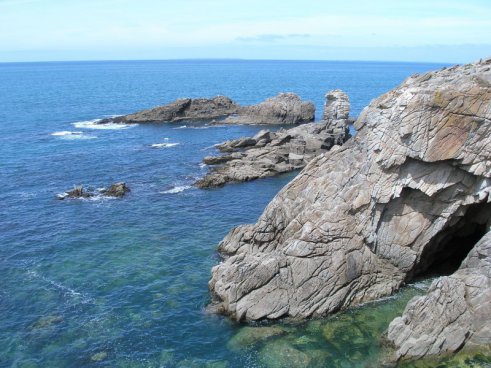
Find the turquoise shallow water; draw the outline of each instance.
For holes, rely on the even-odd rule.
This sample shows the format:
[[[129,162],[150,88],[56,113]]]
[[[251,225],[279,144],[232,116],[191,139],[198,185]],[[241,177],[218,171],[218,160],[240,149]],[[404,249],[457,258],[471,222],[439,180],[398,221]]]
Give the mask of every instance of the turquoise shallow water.
[[[219,261],[215,253],[216,245],[233,226],[255,221],[269,201],[295,174],[210,190],[192,189],[190,184],[208,170],[200,165],[201,159],[214,151],[212,145],[226,139],[253,134],[261,128],[244,126],[216,127],[188,124],[137,126],[121,129],[95,129],[89,120],[116,114],[124,114],[183,97],[227,95],[241,103],[255,103],[283,91],[293,91],[316,103],[320,116],[324,92],[340,87],[350,94],[355,116],[373,98],[397,85],[408,75],[441,67],[433,64],[248,61],[171,61],[165,62],[116,62],[0,64],[0,284],[0,367],[7,367],[199,367],[277,367],[283,355],[293,355],[296,366],[352,367],[370,365],[379,358],[378,337],[392,316],[401,312],[406,300],[422,290],[412,287],[396,297],[354,312],[324,320],[295,325],[281,323],[253,328],[236,324],[223,317],[205,314],[204,309],[209,300],[207,285],[211,267]],[[133,191],[123,200],[57,201],[54,196],[78,183],[98,188],[118,181],[126,181]],[[157,148],[151,145],[167,143]]]

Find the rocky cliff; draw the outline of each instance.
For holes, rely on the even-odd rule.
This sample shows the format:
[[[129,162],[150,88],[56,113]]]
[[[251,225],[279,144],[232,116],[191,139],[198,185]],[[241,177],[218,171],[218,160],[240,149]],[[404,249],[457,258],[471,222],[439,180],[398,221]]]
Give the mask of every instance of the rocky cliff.
[[[310,102],[302,101],[300,97],[292,93],[282,93],[257,105],[245,106],[240,106],[229,98],[224,96],[219,96],[209,99],[204,98],[192,99],[188,98],[180,99],[165,105],[123,116],[101,120],[98,124],[113,123],[149,123],[191,121],[210,121],[214,119],[222,119],[221,123],[242,124],[299,124],[313,121],[315,117],[315,106]]]
[[[267,207],[256,224],[241,226],[232,230],[218,246],[224,261],[213,268],[210,284],[214,309],[238,320],[276,319],[281,317],[302,318],[320,316],[391,294],[406,282],[448,261],[458,263],[487,231],[491,207],[489,195],[491,188],[491,59],[464,66],[458,66],[409,78],[398,87],[375,100],[365,108],[355,124],[359,134],[344,145],[314,158],[297,177],[282,190]],[[430,293],[427,301],[419,301],[414,308],[420,317],[411,319],[412,309],[405,313],[408,322],[395,321],[390,336],[403,355],[422,356],[405,340],[417,337],[426,318],[418,310],[420,304],[435,305],[449,297],[448,279],[443,279]],[[460,274],[455,277],[460,284],[458,293],[465,293],[468,287],[477,295],[488,287],[481,276],[468,279]],[[487,259],[476,247],[477,259],[472,252],[463,271],[474,268],[478,258]],[[490,344],[491,337],[486,330],[472,343]],[[472,321],[477,316],[463,306],[454,313],[459,317],[461,311],[468,310]],[[476,303],[473,297],[466,296],[460,304]],[[463,348],[456,343],[443,346],[448,350]],[[430,349],[422,354],[438,353],[438,349]],[[435,319],[443,312],[435,309]],[[450,325],[451,317],[442,324]]]
[[[264,129],[253,137],[246,137],[225,142],[216,146],[224,155],[204,157],[203,163],[214,166],[205,177],[197,181],[196,185],[201,188],[217,187],[230,182],[242,182],[272,176],[302,168],[316,156],[330,149],[335,145],[343,144],[349,137],[348,125],[350,106],[348,96],[340,90],[335,90],[326,94],[326,101],[323,120],[317,123],[304,124],[287,130],[282,129],[276,132]],[[290,112],[285,116],[291,116]]]

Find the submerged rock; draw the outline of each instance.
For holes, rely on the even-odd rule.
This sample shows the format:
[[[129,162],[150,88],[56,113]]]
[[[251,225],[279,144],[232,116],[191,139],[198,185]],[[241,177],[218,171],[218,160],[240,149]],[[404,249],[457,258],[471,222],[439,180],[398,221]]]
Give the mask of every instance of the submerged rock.
[[[260,360],[267,368],[298,368],[307,367],[310,365],[312,358],[307,354],[296,348],[291,344],[283,340],[277,340],[265,345],[259,354]]]
[[[310,102],[304,102],[295,93],[281,93],[275,97],[268,99],[260,104],[242,107],[226,96],[218,96],[208,99],[204,98],[192,99],[179,99],[169,104],[123,116],[101,120],[97,124],[114,123],[123,123],[127,124],[138,123],[154,123],[188,121],[209,121],[213,123],[252,124],[298,124],[313,121],[315,116],[315,106]],[[219,118],[226,119],[221,121],[214,120]]]
[[[302,168],[316,156],[330,149],[335,145],[344,143],[350,137],[348,127],[349,103],[348,96],[341,91],[336,90],[326,94],[326,110],[323,115],[325,119],[320,122],[301,125],[291,129],[274,132],[267,130],[262,130],[253,137],[246,137],[224,142],[215,146],[225,155],[205,157],[203,162],[208,165],[221,165],[213,168],[204,178],[197,181],[196,185],[201,188],[218,187],[230,182],[242,182],[272,176]]]
[[[372,101],[356,121],[357,136],[341,147],[337,147],[312,159],[302,172],[275,197],[255,224],[241,226],[232,230],[218,246],[224,261],[213,268],[210,286],[216,309],[238,320],[274,319],[282,317],[303,318],[326,315],[348,307],[390,295],[408,281],[444,262],[462,260],[463,246],[472,247],[489,227],[491,176],[491,59],[468,65],[454,67],[409,78],[397,88]],[[491,297],[488,292],[489,279],[481,274],[468,276],[476,265],[469,261],[463,272],[467,275],[438,281],[427,302],[418,301],[404,315],[413,316],[420,304],[452,301],[441,324],[443,330],[429,336],[429,346],[438,341],[444,350],[459,349],[457,339],[463,344],[491,344],[491,335],[485,327],[472,340],[456,331],[450,314],[476,326],[484,326],[481,316],[490,317],[489,308]],[[411,347],[425,327],[425,318],[413,318],[406,329],[393,327],[391,336],[396,345],[409,347],[401,350],[401,356],[414,350],[414,357],[438,352],[442,349],[425,350]],[[472,303],[482,314],[472,314],[468,303]],[[441,318],[445,315],[437,309],[434,318]]]
[[[33,324],[32,323],[31,329],[35,330],[47,328],[52,327],[52,326],[60,323],[63,322],[63,317],[59,315],[49,315],[51,316],[46,316],[42,317],[39,319]]]
[[[238,351],[248,349],[252,347],[256,344],[272,337],[282,335],[288,331],[286,329],[280,326],[269,326],[257,327],[247,326],[240,329],[240,331],[236,333],[228,343],[227,346],[230,350],[234,351]]]
[[[96,353],[91,356],[91,361],[96,362],[100,362],[106,359],[108,355],[107,352],[103,352]]]

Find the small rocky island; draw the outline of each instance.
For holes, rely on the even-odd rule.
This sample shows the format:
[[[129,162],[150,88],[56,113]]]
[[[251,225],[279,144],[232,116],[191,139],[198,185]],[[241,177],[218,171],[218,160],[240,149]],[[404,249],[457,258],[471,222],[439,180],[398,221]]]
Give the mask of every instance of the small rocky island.
[[[81,185],[80,186],[76,186],[72,189],[56,196],[59,200],[72,199],[88,199],[99,195],[116,198],[121,198],[131,191],[129,187],[124,182],[121,182],[110,185],[109,187],[96,190],[92,190],[88,189]]]
[[[304,101],[297,95],[293,93],[281,93],[276,96],[268,99],[256,105],[246,106],[241,106],[225,96],[217,96],[211,99],[201,98],[194,99],[186,98],[177,100],[169,104],[138,112],[133,114],[100,120],[98,124],[116,123],[127,124],[158,123],[167,123],[187,121],[205,121],[226,124],[298,124],[312,122],[315,117],[315,107],[313,103]]]
[[[213,299],[211,309],[236,319],[248,321],[283,318],[302,319],[321,316],[390,295],[415,278],[436,272],[445,275],[434,280],[427,295],[410,301],[402,316],[392,322],[385,337],[391,346],[390,360],[395,361],[433,356],[486,347],[491,345],[491,176],[491,59],[412,76],[395,89],[374,100],[363,111],[355,123],[358,134],[347,142],[313,158],[298,176],[275,197],[255,224],[240,226],[232,230],[218,246],[223,262],[213,268],[209,285]],[[236,149],[240,145],[271,145],[277,138],[264,131],[250,141],[230,143],[222,149]],[[226,163],[236,160],[253,149],[223,158]],[[223,169],[233,178],[233,169]],[[219,157],[208,162],[221,162]]]
[[[302,125],[286,130],[282,129],[276,132],[268,130],[262,130],[253,137],[247,137],[224,142],[216,146],[224,155],[204,157],[203,163],[214,166],[206,176],[195,183],[200,188],[208,188],[221,186],[230,182],[242,182],[272,176],[302,168],[316,156],[331,149],[335,145],[343,144],[350,137],[348,128],[350,107],[348,96],[340,90],[335,90],[326,94],[326,101],[322,121]]]

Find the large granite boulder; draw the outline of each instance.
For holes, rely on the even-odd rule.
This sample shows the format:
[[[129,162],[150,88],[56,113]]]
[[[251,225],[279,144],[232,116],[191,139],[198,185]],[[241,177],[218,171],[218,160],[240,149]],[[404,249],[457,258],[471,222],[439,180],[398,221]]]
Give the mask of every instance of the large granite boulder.
[[[326,99],[329,103],[325,104],[324,119],[320,122],[300,125],[286,130],[282,129],[276,132],[268,130],[262,130],[253,137],[246,137],[224,142],[216,146],[225,155],[204,157],[203,163],[214,166],[205,177],[197,181],[196,185],[201,188],[218,187],[230,182],[242,182],[272,176],[302,168],[316,156],[330,149],[335,145],[343,144],[350,136],[348,126],[349,108],[350,108],[348,96],[342,91],[336,90],[326,94]]]
[[[97,124],[116,123],[123,123],[127,124],[138,123],[153,123],[189,121],[209,121],[234,124],[298,124],[313,121],[315,116],[315,106],[310,102],[302,101],[300,97],[292,93],[282,93],[277,96],[269,99],[257,105],[245,106],[240,106],[229,98],[224,96],[217,96],[209,99],[205,98],[192,99],[188,98],[180,99],[165,105],[140,111],[133,114],[100,120]]]
[[[483,235],[490,212],[491,160],[491,59],[410,77],[397,88],[374,100],[362,113],[355,124],[359,134],[342,146],[335,146],[329,151],[313,158],[300,174],[275,197],[255,224],[240,226],[232,230],[218,246],[224,261],[213,268],[209,286],[212,293],[214,310],[240,320],[276,319],[281,317],[304,318],[326,315],[342,309],[389,295],[413,278],[433,268],[449,254],[452,259],[460,254],[458,236],[466,243]],[[483,341],[490,342],[484,333]],[[393,331],[393,339],[399,341]]]

